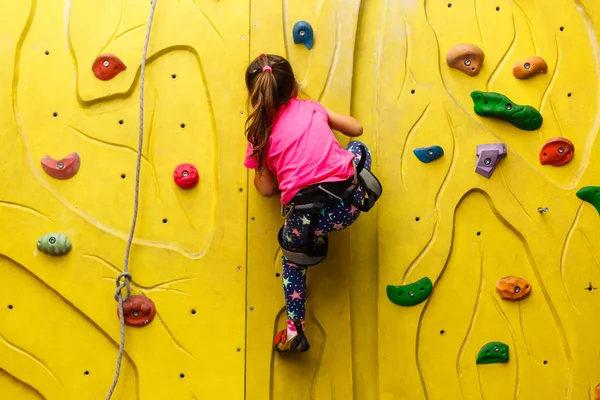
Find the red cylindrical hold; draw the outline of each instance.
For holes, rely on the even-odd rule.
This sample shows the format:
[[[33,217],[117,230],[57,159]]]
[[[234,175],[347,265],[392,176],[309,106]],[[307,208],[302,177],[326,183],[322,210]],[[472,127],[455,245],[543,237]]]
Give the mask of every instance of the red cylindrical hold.
[[[175,170],[173,174],[174,181],[180,188],[185,189],[189,189],[193,188],[198,184],[199,180],[199,175],[198,171],[194,165],[188,163],[184,163],[179,165]]]
[[[156,314],[156,309],[154,304],[151,299],[142,295],[134,295],[129,297],[123,304],[124,323],[128,326],[137,327],[143,327],[152,322]]]

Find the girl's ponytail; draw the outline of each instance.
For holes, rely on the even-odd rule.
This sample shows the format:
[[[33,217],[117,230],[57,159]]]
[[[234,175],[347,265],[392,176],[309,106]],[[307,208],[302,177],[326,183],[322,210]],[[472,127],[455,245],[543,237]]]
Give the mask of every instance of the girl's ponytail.
[[[287,103],[294,94],[297,85],[289,62],[278,56],[261,54],[258,58],[251,63],[246,72],[246,82],[249,93],[249,113],[246,123],[246,135],[248,140],[253,146],[252,156],[257,159],[260,171],[265,166],[264,153],[275,118],[282,104]]]

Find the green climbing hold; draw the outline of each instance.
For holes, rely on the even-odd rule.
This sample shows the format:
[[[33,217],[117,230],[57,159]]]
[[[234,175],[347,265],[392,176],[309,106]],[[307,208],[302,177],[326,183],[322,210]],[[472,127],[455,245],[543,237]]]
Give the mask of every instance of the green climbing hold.
[[[600,186],[587,186],[578,190],[576,194],[578,198],[589,203],[595,207],[600,215]]]
[[[509,361],[509,346],[501,342],[490,342],[483,346],[477,355],[476,364],[482,364],[505,363]]]
[[[426,300],[430,295],[434,286],[431,281],[427,276],[415,282],[407,285],[398,286],[390,285],[387,286],[386,290],[388,298],[395,304],[401,306],[412,306],[417,305]]]
[[[474,105],[474,110],[477,115],[485,117],[494,117],[502,119],[512,124],[517,128],[530,131],[539,129],[543,123],[543,118],[539,111],[530,106],[516,104],[502,94],[491,92],[473,91],[471,95]]]
[[[37,242],[37,246],[38,250],[44,253],[48,254],[52,256],[62,256],[66,254],[70,251],[72,246],[70,240],[64,235],[60,233],[51,233],[42,236]]]

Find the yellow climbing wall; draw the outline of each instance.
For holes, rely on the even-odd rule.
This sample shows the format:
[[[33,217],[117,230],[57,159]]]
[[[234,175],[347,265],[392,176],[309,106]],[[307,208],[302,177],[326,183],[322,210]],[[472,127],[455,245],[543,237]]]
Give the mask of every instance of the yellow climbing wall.
[[[158,0],[146,79],[140,214],[131,256],[132,292],[150,297],[157,305],[157,317],[147,328],[127,328],[123,370],[113,399],[459,399],[591,399],[600,378],[600,298],[600,217],[593,207],[574,196],[579,187],[600,184],[600,145],[595,141],[600,127],[600,4],[593,0],[424,0],[240,1]],[[123,255],[132,215],[139,104],[139,70],[150,0],[24,0],[0,2],[0,193],[0,399],[104,399],[113,377],[119,340],[114,278],[123,269]],[[377,207],[349,229],[332,235],[329,260],[309,270],[307,333],[312,346],[308,353],[279,355],[270,351],[273,334],[285,324],[276,233],[281,223],[277,198],[261,199],[243,165],[245,106],[244,70],[249,60],[263,51],[287,56],[307,93],[331,109],[355,115],[365,126],[364,140],[374,153],[374,169],[385,189]],[[535,106],[545,117],[541,129],[529,133],[504,122],[475,116],[469,93],[474,90],[501,92],[517,103]],[[471,78],[445,64],[445,53],[458,42],[481,46],[486,56],[480,75]],[[396,307],[386,296],[386,286],[410,283],[426,276],[435,284],[430,299],[414,307]],[[568,137],[576,147],[574,160],[562,167],[541,166],[537,158],[543,143],[556,136]],[[505,142],[509,152],[489,180],[474,172],[477,144]],[[54,180],[41,169],[40,159],[46,155],[59,159],[77,151],[81,158],[81,170],[70,180]],[[495,293],[496,280],[509,275],[521,276],[532,285],[532,294],[523,302],[505,302]],[[60,259],[36,251],[36,239],[49,232],[60,232],[71,238],[73,250]],[[90,69],[97,55],[116,54],[128,67],[109,82],[96,79]],[[489,341],[504,341],[511,349],[507,364],[475,365],[476,352]],[[546,59],[549,72],[521,82],[512,76],[512,64],[537,54]],[[176,165],[188,162],[197,165],[200,185],[186,192],[171,180]],[[293,43],[291,29],[297,20],[310,21],[317,37],[312,51]],[[446,153],[439,161],[424,165],[411,153],[415,147],[441,145]]]

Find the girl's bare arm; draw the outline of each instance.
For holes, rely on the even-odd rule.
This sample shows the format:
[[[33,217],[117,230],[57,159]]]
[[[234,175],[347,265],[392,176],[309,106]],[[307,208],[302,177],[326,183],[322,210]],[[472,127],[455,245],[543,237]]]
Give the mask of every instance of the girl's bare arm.
[[[258,169],[255,170],[254,183],[256,188],[262,196],[267,197],[271,197],[277,191],[278,187],[277,181],[269,169],[265,167],[259,173]]]
[[[363,128],[361,124],[353,117],[337,113],[331,110],[327,110],[329,117],[329,124],[331,128],[342,133],[343,134],[350,137],[356,137],[361,136],[363,132]]]

